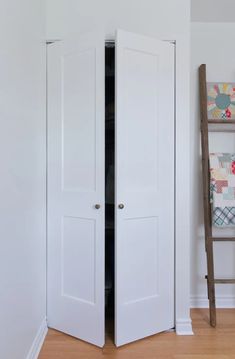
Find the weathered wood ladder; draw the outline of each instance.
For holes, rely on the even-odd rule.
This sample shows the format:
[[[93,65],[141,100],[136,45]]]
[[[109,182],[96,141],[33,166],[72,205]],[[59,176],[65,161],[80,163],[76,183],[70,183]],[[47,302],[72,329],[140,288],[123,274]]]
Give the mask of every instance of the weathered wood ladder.
[[[209,155],[209,143],[208,132],[212,131],[221,132],[235,132],[235,120],[214,120],[208,119],[207,104],[207,94],[206,71],[206,65],[202,64],[199,68],[199,79],[200,101],[201,125],[201,136],[202,158],[203,186],[204,221],[205,233],[205,242],[207,261],[207,274],[205,277],[207,281],[210,317],[210,325],[214,327],[216,326],[216,315],[215,292],[215,284],[235,284],[235,279],[214,279],[214,265],[213,246],[213,242],[218,241],[222,242],[231,241],[235,241],[235,237],[214,237],[212,233],[212,210],[210,200],[210,178]],[[212,125],[213,129],[209,129]]]

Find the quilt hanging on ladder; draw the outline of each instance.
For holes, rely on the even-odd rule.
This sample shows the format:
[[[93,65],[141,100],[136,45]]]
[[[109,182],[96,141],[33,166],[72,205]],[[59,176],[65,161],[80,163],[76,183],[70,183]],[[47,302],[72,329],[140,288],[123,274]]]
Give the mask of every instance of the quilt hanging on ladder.
[[[212,206],[212,224],[217,227],[221,227],[235,226],[235,153],[210,153],[210,199]]]

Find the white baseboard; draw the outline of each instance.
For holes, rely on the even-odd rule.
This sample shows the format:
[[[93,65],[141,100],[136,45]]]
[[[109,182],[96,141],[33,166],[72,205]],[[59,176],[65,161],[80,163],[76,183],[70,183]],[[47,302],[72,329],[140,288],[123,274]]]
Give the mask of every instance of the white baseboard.
[[[179,335],[194,335],[192,328],[192,322],[190,318],[186,319],[177,319],[176,322],[176,334]]]
[[[226,296],[216,296],[216,307],[219,308],[235,308],[235,296],[228,295]],[[190,301],[190,307],[193,308],[208,308],[209,306],[209,304],[207,296],[191,296]]]
[[[41,324],[39,328],[35,338],[30,349],[26,359],[37,359],[44,341],[48,330],[46,318],[45,318]]]

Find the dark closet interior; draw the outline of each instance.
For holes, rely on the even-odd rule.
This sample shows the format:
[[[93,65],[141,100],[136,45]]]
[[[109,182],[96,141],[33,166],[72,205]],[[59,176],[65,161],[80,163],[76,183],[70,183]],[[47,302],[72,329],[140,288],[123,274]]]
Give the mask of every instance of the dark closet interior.
[[[113,332],[114,306],[114,227],[114,176],[115,140],[115,76],[115,48],[114,43],[106,43],[105,50],[105,307],[106,325],[109,331]]]

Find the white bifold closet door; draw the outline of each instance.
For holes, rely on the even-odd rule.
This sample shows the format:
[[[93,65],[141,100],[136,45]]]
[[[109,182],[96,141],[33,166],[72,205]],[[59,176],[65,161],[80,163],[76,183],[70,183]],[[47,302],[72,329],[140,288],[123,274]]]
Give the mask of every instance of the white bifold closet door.
[[[49,46],[48,53],[48,322],[49,326],[102,347],[104,343],[104,205],[104,178],[105,174],[104,159],[104,52],[104,37],[97,34],[88,34],[79,38],[55,43]],[[101,206],[96,210],[96,205]]]
[[[174,46],[168,43],[118,30],[116,41],[116,136],[115,252],[115,341],[118,346],[173,327],[174,323]],[[104,344],[104,207],[104,120],[104,37],[97,34],[89,35],[52,44],[48,50],[48,320],[49,326],[99,346]]]
[[[116,44],[116,176],[116,190],[115,281],[116,285],[115,318],[115,341],[118,346],[174,327],[174,44],[118,30]]]

